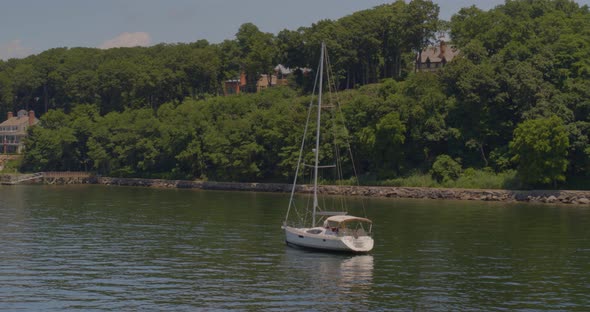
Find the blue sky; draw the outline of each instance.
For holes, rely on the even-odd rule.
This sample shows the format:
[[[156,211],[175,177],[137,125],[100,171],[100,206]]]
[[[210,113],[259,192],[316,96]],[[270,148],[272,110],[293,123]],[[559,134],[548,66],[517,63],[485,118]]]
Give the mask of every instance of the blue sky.
[[[160,43],[193,42],[200,39],[206,39],[214,44],[233,37],[242,23],[251,22],[258,26],[262,31],[276,33],[283,29],[296,29],[301,26],[308,26],[321,19],[336,19],[360,10],[368,9],[380,4],[394,2],[382,0],[192,0],[2,0],[0,14],[0,59],[15,57],[23,57],[57,47],[98,47],[105,48],[119,46],[150,45]],[[441,18],[448,19],[462,7],[474,5],[486,10],[503,3],[503,0],[434,0],[441,8]],[[590,0],[577,0],[581,4],[590,4]]]

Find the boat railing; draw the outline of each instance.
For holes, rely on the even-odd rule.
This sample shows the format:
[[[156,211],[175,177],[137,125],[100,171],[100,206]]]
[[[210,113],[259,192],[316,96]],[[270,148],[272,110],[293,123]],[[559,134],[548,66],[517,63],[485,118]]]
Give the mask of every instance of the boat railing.
[[[354,236],[355,238],[358,237],[367,236],[371,237],[371,233],[366,232],[365,230],[361,228],[358,229],[342,228],[338,230],[338,235],[339,237],[348,236]]]

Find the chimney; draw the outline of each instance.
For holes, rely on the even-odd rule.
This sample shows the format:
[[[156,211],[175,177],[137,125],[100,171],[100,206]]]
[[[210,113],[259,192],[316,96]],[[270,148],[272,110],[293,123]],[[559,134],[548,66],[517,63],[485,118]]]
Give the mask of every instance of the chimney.
[[[8,120],[12,118],[13,117],[13,113],[11,110],[9,113],[8,111],[7,120]]]
[[[35,118],[35,114],[33,110],[30,110],[28,115],[29,117],[29,126],[32,126],[34,124]]]
[[[240,86],[245,86],[247,84],[247,80],[246,77],[247,79],[245,72],[242,71],[240,75]]]
[[[441,58],[445,55],[446,49],[446,44],[444,40],[441,40],[440,45],[440,52],[441,50],[440,54]]]

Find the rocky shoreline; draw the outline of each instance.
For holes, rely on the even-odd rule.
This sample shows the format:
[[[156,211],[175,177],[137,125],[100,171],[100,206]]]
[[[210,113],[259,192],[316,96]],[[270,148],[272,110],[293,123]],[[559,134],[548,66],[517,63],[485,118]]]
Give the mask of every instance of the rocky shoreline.
[[[546,190],[522,191],[501,190],[455,189],[408,187],[366,186],[320,186],[320,193],[335,195],[398,198],[431,199],[464,200],[518,202],[524,202],[585,205],[590,205],[590,191]],[[110,185],[156,187],[165,188],[191,188],[209,190],[247,191],[264,192],[291,192],[291,185],[287,184],[263,183],[242,183],[172,180],[140,179],[103,177],[95,177],[88,179],[87,183]],[[312,188],[308,185],[301,185],[295,190],[299,193],[312,193]]]
[[[429,199],[517,202],[546,203],[557,204],[586,205],[590,206],[590,191],[552,190],[534,190],[530,191],[518,190],[468,189],[456,189],[412,187],[364,186],[319,186],[320,193],[332,195],[398,198]],[[93,184],[166,188],[187,188],[209,190],[244,191],[261,192],[291,192],[291,185],[274,183],[244,183],[152,179],[101,177],[94,176],[87,174],[54,174],[35,173],[24,183],[33,184]],[[301,193],[313,193],[311,185],[302,185],[297,187],[296,192]],[[1,175],[0,181],[15,179],[7,175]],[[15,184],[13,183],[1,183],[5,184]]]

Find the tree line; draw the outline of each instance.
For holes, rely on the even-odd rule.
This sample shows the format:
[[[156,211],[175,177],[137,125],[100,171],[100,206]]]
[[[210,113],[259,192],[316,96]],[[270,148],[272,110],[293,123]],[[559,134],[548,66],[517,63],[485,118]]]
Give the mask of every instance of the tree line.
[[[308,77],[295,75],[287,88],[270,88],[266,92],[219,98],[223,81],[245,71],[251,88],[261,73],[269,73],[278,62],[291,67],[314,67],[321,40],[327,43],[341,93],[343,112],[348,123],[350,140],[362,173],[381,181],[423,172],[443,182],[477,170],[495,173],[515,171],[522,185],[555,187],[566,181],[585,181],[590,174],[590,10],[569,0],[513,0],[486,12],[474,7],[460,9],[448,22],[438,20],[438,6],[430,1],[415,0],[408,3],[398,1],[355,13],[335,21],[327,20],[296,30],[284,30],[276,35],[260,32],[254,24],[242,24],[234,39],[213,45],[201,40],[190,44],[158,45],[147,48],[126,48],[103,50],[82,48],[50,50],[28,58],[0,63],[0,103],[4,110],[21,107],[25,101],[36,107],[50,107],[41,119],[41,127],[31,127],[24,164],[26,170],[93,170],[109,175],[181,178],[202,178],[237,181],[286,181],[286,176],[292,173],[298,146],[310,82]],[[414,73],[414,61],[417,53],[434,42],[439,31],[446,32],[460,55],[437,73]]]
[[[382,78],[404,76],[411,67],[413,50],[420,49],[437,28],[438,7],[429,1],[418,0],[408,3],[399,1],[358,12],[335,21],[322,20],[309,27],[302,27],[296,30],[284,30],[276,34],[262,32],[252,23],[243,24],[238,30],[234,39],[215,44],[202,40],[193,43],[161,44],[149,47],[117,48],[104,50],[92,48],[56,48],[22,59],[12,59],[0,62],[0,114],[5,115],[7,111],[21,108],[33,109],[42,114],[49,109],[62,109],[69,112],[73,106],[80,104],[97,104],[101,114],[133,108],[157,107],[168,102],[180,103],[187,97],[196,99],[223,94],[224,80],[238,78],[243,71],[247,78],[247,91],[256,92],[256,83],[261,74],[272,73],[275,66],[279,63],[292,68],[302,68],[315,66],[321,41],[326,41],[331,48],[331,57],[335,72],[339,74],[342,88],[351,88],[359,84],[375,83]]]

